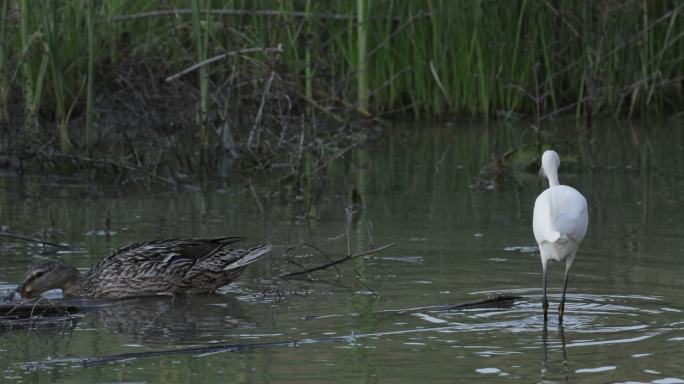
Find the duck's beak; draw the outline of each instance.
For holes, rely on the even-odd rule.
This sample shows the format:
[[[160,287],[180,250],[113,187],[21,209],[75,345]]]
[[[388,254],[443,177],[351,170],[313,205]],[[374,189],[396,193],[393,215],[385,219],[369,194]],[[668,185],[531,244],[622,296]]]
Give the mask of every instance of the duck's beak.
[[[14,293],[14,299],[15,301],[20,300],[23,298],[30,298],[34,297],[34,292],[31,287],[24,284],[23,284],[18,287],[17,288]]]
[[[13,293],[10,297],[11,301],[12,301],[16,302],[21,300],[22,299],[22,295],[20,291],[18,289],[13,292]]]

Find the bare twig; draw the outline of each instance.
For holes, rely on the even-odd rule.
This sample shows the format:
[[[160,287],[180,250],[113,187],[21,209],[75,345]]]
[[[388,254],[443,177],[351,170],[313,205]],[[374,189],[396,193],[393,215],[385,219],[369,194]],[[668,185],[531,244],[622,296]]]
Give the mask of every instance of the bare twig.
[[[298,96],[310,104],[314,107],[335,120],[335,121],[339,123],[343,123],[344,119],[339,115],[331,111],[327,107],[323,106],[315,100],[308,96],[296,90],[292,91]]]
[[[80,311],[79,306],[54,303],[48,300],[48,304],[41,304],[41,299],[31,303],[0,304],[0,320],[10,320],[29,319],[38,316],[53,316],[70,315],[74,313],[78,313]]]
[[[261,214],[263,214],[266,212],[265,211],[261,202],[259,198],[253,185],[253,184],[250,183],[249,185],[249,189],[251,194],[252,195]]]
[[[324,163],[316,167],[315,171],[316,173],[327,167],[331,163],[336,160],[340,158],[347,152],[355,147],[355,145],[351,145],[347,147],[338,151],[332,156]]]
[[[259,129],[267,96],[269,92],[274,78],[276,74],[275,71],[272,71],[268,80],[265,86],[262,96],[260,105],[251,131],[250,132],[247,143],[247,147],[251,147],[252,142],[255,138],[255,136],[258,141],[259,133]]]
[[[166,82],[170,82],[180,77],[196,70],[204,66],[223,59],[229,56],[236,56],[243,55],[247,53],[259,52],[264,53],[282,53],[283,51],[282,44],[278,44],[278,46],[270,48],[262,48],[258,47],[252,48],[248,48],[232,51],[226,52],[203,61],[195,64],[175,74],[170,76],[165,79]]]
[[[286,12],[275,10],[257,10],[253,11],[247,10],[225,9],[212,9],[210,10],[201,10],[202,15],[207,13],[217,16],[255,16],[278,17],[288,17],[305,18],[324,19],[345,21],[350,20],[355,22],[357,18],[354,14],[349,15],[325,13],[316,13],[296,11]],[[193,13],[191,9],[172,9],[168,10],[159,10],[126,15],[115,16],[112,21],[119,22],[144,18],[163,17],[167,17],[185,15]],[[423,13],[420,17],[428,17],[432,13]],[[402,19],[395,16],[394,21],[399,21]],[[379,19],[379,17],[373,19]],[[386,17],[381,18],[386,19]]]
[[[398,245],[398,243],[391,243],[381,247],[362,252],[347,256],[342,258],[323,265],[307,269],[307,270],[290,273],[280,276],[285,279],[325,269],[340,264],[349,260],[355,258],[378,252]]]
[[[207,13],[218,16],[257,16],[280,17],[314,18],[325,19],[342,20],[355,19],[355,15],[320,14],[316,14],[305,12],[299,12],[295,11],[286,13],[278,10],[260,10],[256,11],[224,9],[201,10],[202,15]],[[170,10],[162,10],[138,13],[134,14],[117,16],[112,19],[117,22],[144,18],[163,17],[183,15],[192,13],[192,9],[174,9]]]
[[[302,269],[306,269],[306,267],[291,258],[291,252],[300,247],[306,247],[314,249],[330,261],[333,261],[328,254],[318,247],[312,244],[306,243],[298,243],[300,244],[293,245],[287,248],[285,252],[287,262],[296,266]],[[340,272],[336,266],[335,269]]]

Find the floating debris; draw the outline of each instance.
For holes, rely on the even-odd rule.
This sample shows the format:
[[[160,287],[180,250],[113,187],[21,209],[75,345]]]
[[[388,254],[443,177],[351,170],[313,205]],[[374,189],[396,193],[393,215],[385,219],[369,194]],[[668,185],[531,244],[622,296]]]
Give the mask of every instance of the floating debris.
[[[92,230],[86,233],[87,236],[104,236],[108,237],[110,236],[114,236],[118,233],[117,231],[97,230]]]
[[[508,246],[510,247],[506,247],[502,250],[509,252],[533,253],[536,253],[538,249],[537,246]]]
[[[391,261],[395,261],[411,263],[422,263],[425,259],[421,256],[398,256],[394,257],[378,257],[378,259],[382,260]]]
[[[24,328],[33,329],[46,327],[50,328],[73,325],[80,317],[81,309],[76,305],[65,303],[55,303],[42,299],[42,300],[17,303],[6,303],[0,304],[0,329]]]

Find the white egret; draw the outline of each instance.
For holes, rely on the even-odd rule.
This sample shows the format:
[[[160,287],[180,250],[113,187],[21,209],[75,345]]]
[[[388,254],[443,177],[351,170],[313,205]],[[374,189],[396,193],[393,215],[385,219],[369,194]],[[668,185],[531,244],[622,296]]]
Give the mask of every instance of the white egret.
[[[540,175],[548,177],[549,187],[536,198],[533,215],[533,231],[540,250],[543,273],[543,305],[544,321],[547,321],[548,304],[546,292],[547,288],[547,268],[550,260],[565,261],[565,271],[562,297],[558,308],[559,314],[559,323],[562,323],[568,276],[580,243],[585,236],[588,225],[588,213],[586,200],[583,195],[571,187],[559,184],[558,173],[560,159],[556,151],[548,150],[543,153]]]

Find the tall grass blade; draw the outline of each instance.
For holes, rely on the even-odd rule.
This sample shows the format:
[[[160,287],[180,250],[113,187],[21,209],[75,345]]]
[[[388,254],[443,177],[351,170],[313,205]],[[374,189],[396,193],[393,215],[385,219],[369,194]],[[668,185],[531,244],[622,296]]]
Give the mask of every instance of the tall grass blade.
[[[40,6],[43,24],[43,31],[46,36],[47,44],[47,50],[50,61],[50,66],[56,107],[55,116],[57,121],[59,132],[60,150],[64,153],[70,152],[70,144],[68,134],[68,120],[66,112],[66,105],[64,83],[64,73],[60,57],[59,27],[58,12],[56,0],[50,0],[42,3]]]
[[[200,0],[192,0],[192,22],[195,39],[197,62],[204,62],[207,58],[207,40],[209,32],[209,14],[207,11],[207,25],[202,29],[201,16],[201,11]],[[206,65],[199,68],[200,108],[198,115],[198,122],[200,130],[200,142],[205,152],[208,145],[208,131],[207,127],[208,105],[208,75]]]
[[[24,110],[24,127],[25,131],[30,130],[36,120],[36,111],[34,108],[35,102],[33,92],[34,83],[33,74],[30,61],[26,57],[29,52],[31,43],[29,34],[31,9],[28,0],[21,0],[20,7],[20,34],[21,50],[23,59],[21,64],[23,76]]]
[[[9,5],[9,0],[3,0],[0,9],[0,122],[6,121],[9,118],[7,106],[8,96],[10,84],[9,83],[9,78],[6,74],[5,61],[5,55],[9,48],[9,45],[5,37],[7,26],[7,13]]]
[[[93,120],[94,114],[94,67],[95,55],[94,51],[95,47],[94,36],[95,12],[96,2],[92,0],[87,2],[88,13],[87,11],[87,28],[88,34],[87,38],[88,50],[87,75],[86,114],[86,150],[89,156],[92,150]]]
[[[368,64],[367,57],[368,51],[367,47],[368,39],[368,9],[369,3],[373,0],[357,0],[357,66],[356,70],[357,80],[357,99],[358,109],[362,111],[367,112],[369,108],[369,91]]]

